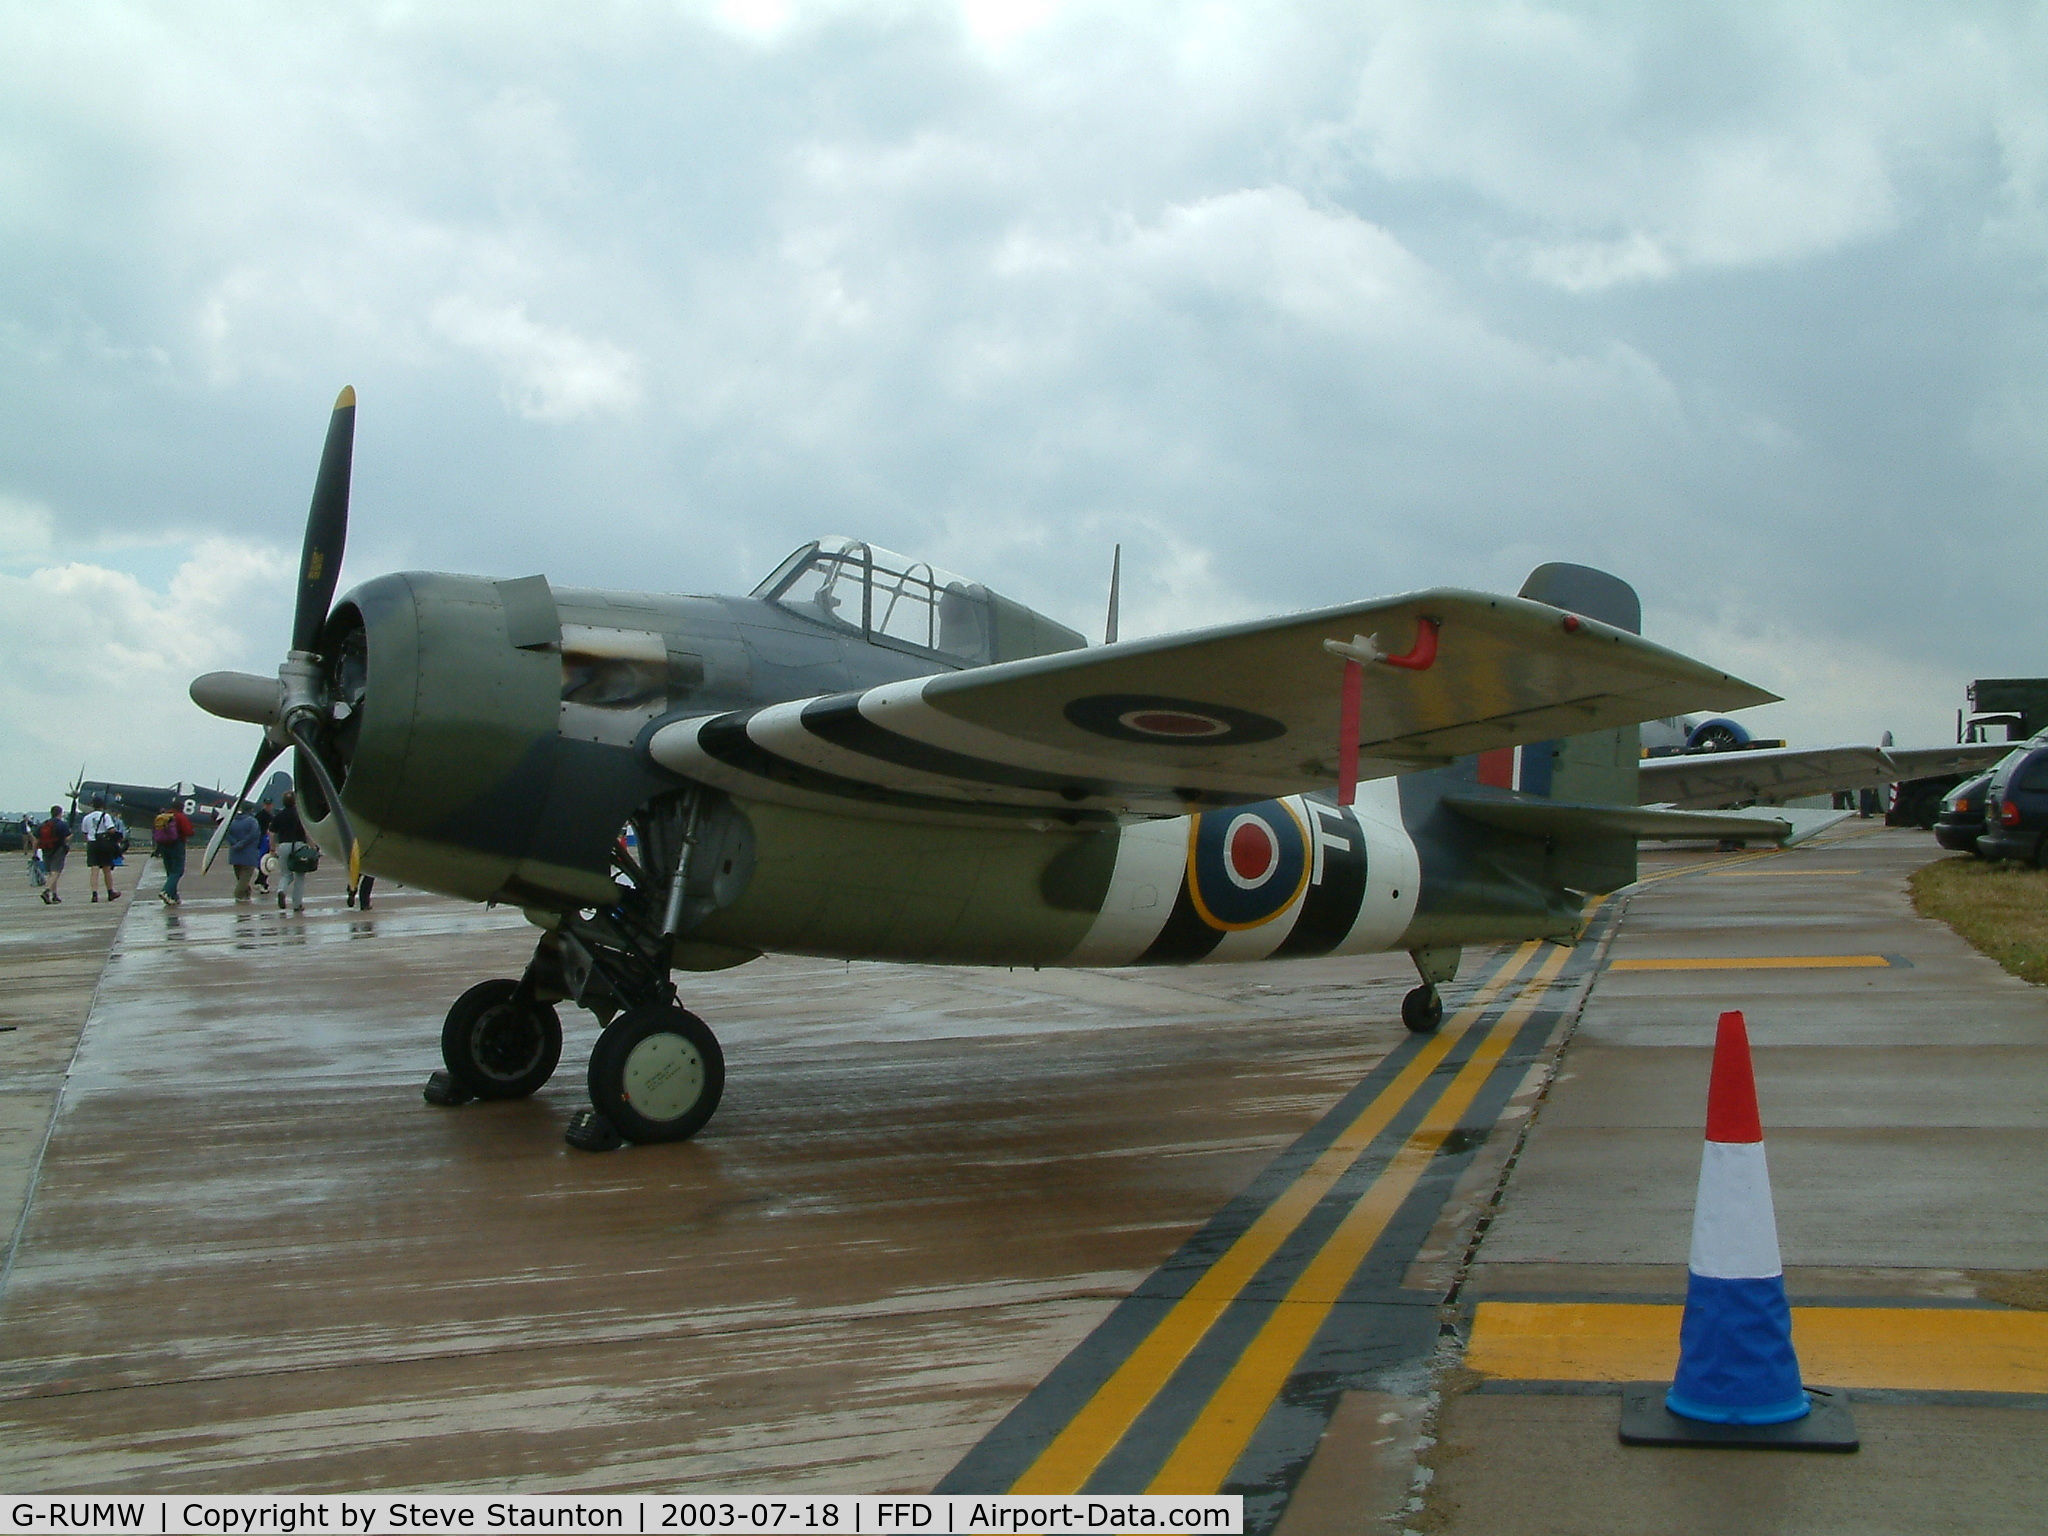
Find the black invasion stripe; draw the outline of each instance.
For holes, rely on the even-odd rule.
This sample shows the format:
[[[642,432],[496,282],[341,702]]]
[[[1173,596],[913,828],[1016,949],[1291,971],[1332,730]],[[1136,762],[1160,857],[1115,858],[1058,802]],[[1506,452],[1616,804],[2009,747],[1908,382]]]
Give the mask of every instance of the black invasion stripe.
[[[1212,927],[1204,921],[1195,907],[1187,876],[1184,872],[1176,898],[1167,920],[1149,947],[1132,963],[1174,965],[1192,963],[1207,957],[1222,942],[1224,931]]]
[[[1328,954],[1350,932],[1362,904],[1367,884],[1366,837],[1349,807],[1332,807],[1311,799],[1302,800],[1310,841],[1309,855],[1313,869],[1318,832],[1325,837],[1342,836],[1346,841],[1343,848],[1325,843],[1322,848],[1322,881],[1308,885],[1293,928],[1269,958],[1307,958]]]
[[[1091,796],[1113,797],[1132,790],[1153,797],[1182,799],[1172,785],[1136,783],[1056,773],[993,762],[925,743],[880,726],[859,712],[859,693],[847,693],[818,700],[805,706],[800,719],[808,732],[840,748],[908,769],[947,778],[1029,790],[1076,800]],[[1266,793],[1204,789],[1196,798],[1203,805],[1230,805],[1252,803],[1271,797]]]
[[[1112,825],[1114,816],[1102,811],[993,805],[901,792],[837,775],[786,759],[760,746],[747,733],[746,724],[758,710],[719,716],[698,729],[697,742],[709,755],[728,766],[770,782],[826,796],[919,811],[976,815],[1008,820],[1040,820],[1049,816],[1069,825]]]

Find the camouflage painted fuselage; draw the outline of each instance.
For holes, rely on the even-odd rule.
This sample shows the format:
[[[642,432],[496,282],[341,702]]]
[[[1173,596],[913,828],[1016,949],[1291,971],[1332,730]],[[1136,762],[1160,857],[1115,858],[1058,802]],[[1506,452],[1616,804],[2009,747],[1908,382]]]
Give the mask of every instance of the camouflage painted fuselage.
[[[732,793],[728,803],[748,835],[713,908],[694,919],[674,959],[680,967],[715,968],[767,951],[940,963],[1111,966],[1276,959],[1571,935],[1588,881],[1545,841],[1475,826],[1439,803],[1448,790],[1472,787],[1481,770],[1470,758],[1444,768],[1366,783],[1350,808],[1314,794],[1145,819],[1086,814],[922,817],[887,806],[824,810]],[[837,633],[759,599],[554,590],[538,577],[511,581],[412,572],[375,579],[343,598],[329,623],[328,651],[359,657],[358,705],[329,735],[368,871],[459,897],[518,904],[537,920],[626,900],[614,857],[621,828],[644,805],[689,783],[654,760],[646,744],[661,725],[952,670],[932,653]],[[987,647],[991,662],[1073,648],[1080,637],[998,599]],[[1559,773],[1604,773],[1561,749],[1542,758]],[[332,845],[333,825],[313,796],[312,832]]]

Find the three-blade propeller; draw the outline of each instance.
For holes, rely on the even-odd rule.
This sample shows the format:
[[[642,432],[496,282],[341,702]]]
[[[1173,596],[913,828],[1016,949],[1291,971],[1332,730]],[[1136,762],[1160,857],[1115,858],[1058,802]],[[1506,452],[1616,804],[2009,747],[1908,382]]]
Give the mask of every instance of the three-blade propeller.
[[[210,868],[235,817],[263,772],[289,746],[296,746],[314,776],[348,850],[350,885],[360,878],[360,849],[342,803],[336,778],[325,761],[313,731],[326,708],[319,650],[343,559],[346,537],[356,403],[353,387],[343,387],[336,401],[328,428],[308,516],[299,573],[290,653],[280,666],[274,700],[266,680],[233,673],[211,673],[194,681],[190,690],[196,703],[218,716],[264,724],[267,730],[242,789],[210,838],[203,867]]]

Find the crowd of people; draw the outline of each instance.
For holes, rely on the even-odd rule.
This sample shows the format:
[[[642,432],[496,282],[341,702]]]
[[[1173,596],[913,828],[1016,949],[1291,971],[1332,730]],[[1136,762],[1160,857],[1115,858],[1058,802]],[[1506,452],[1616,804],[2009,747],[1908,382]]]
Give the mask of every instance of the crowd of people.
[[[319,866],[319,849],[307,834],[293,792],[287,791],[275,809],[266,804],[238,807],[226,830],[226,850],[234,878],[234,902],[247,904],[274,891],[280,911],[304,912],[305,876]],[[121,900],[115,872],[125,868],[130,832],[117,807],[109,807],[104,796],[95,796],[75,828],[56,804],[44,820],[22,817],[21,833],[32,879],[44,904],[62,904],[60,885],[74,841],[85,847],[91,902]],[[175,805],[155,816],[150,829],[150,853],[163,863],[163,883],[157,895],[166,907],[181,906],[180,886],[186,871],[187,847],[197,833],[191,818]],[[347,890],[348,906],[369,910],[374,880],[366,874]]]

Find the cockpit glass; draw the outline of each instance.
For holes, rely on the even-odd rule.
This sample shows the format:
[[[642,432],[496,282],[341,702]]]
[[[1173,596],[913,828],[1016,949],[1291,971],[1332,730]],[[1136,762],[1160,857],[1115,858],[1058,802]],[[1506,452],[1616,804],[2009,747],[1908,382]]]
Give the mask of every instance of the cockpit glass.
[[[808,620],[895,648],[924,651],[970,666],[987,661],[990,653],[989,595],[984,588],[944,570],[859,541],[834,536],[792,554],[754,593]]]

